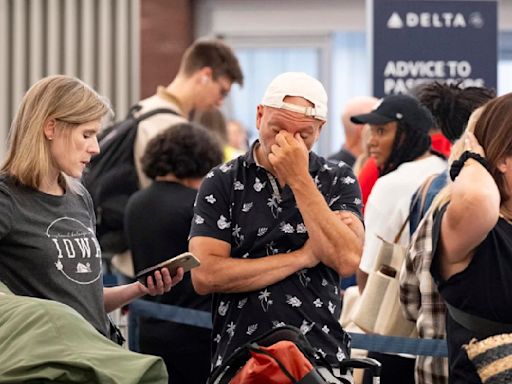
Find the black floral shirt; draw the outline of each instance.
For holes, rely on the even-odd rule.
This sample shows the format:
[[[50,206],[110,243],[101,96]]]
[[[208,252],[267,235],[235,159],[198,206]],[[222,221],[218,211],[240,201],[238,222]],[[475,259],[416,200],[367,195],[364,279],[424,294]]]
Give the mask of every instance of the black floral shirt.
[[[207,236],[231,243],[231,258],[257,258],[294,251],[302,247],[308,237],[307,230],[291,189],[287,186],[281,188],[275,178],[263,168],[255,164],[252,148],[247,154],[215,168],[206,176],[196,200],[194,217],[190,236]],[[219,292],[214,295],[212,313],[213,321],[212,367],[218,366],[238,348],[266,331],[286,324],[296,326],[306,335],[319,356],[323,355],[332,366],[349,355],[349,339],[338,323],[341,307],[339,290],[340,276],[333,270],[322,263],[313,268],[300,270],[283,280],[258,291],[229,294]],[[360,217],[361,202],[359,185],[349,166],[342,162],[337,164],[328,161],[311,152],[309,156],[309,173],[331,209],[351,211]]]

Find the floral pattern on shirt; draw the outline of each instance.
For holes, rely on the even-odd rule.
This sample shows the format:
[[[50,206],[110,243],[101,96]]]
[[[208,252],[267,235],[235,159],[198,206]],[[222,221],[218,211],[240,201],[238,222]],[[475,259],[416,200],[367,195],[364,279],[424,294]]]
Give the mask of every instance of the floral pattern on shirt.
[[[225,241],[231,245],[231,258],[259,258],[300,249],[308,238],[308,232],[291,190],[288,186],[280,187],[273,176],[256,164],[250,150],[247,154],[212,170],[209,177],[205,179],[199,191],[190,237],[205,236]],[[341,307],[341,302],[338,288],[340,280],[336,272],[325,265],[320,264],[313,268],[300,270],[279,282],[258,291],[228,294],[220,293],[213,294],[213,366],[220,365],[235,349],[273,328],[285,325],[297,326],[307,337],[319,355],[323,356],[333,365],[349,354],[349,339],[338,323]],[[310,152],[309,169],[312,178],[331,210],[348,210],[360,217],[361,201],[359,186],[351,169],[344,163],[332,163]]]

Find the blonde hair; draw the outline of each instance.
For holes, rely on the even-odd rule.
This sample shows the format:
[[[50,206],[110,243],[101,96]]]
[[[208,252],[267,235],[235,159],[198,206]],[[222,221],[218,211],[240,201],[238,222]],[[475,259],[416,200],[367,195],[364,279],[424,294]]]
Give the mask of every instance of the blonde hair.
[[[9,137],[9,144],[6,159],[1,168],[0,172],[11,176],[24,185],[37,189],[44,178],[49,176],[52,162],[48,143],[44,134],[44,127],[49,119],[54,119],[58,128],[65,129],[69,131],[79,125],[100,119],[112,112],[109,101],[97,93],[93,89],[77,78],[63,75],[55,75],[41,79],[32,86],[23,97],[11,126]]]

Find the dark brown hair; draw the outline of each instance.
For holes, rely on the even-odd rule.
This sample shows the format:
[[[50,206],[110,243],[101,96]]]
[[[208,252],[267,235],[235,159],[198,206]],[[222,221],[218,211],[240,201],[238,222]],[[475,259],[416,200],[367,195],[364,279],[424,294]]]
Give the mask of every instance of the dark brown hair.
[[[204,67],[210,67],[212,70],[212,78],[215,80],[223,76],[227,77],[232,83],[237,83],[243,86],[243,76],[239,62],[232,49],[219,39],[210,39],[206,40],[198,40],[185,51],[181,64],[180,71],[189,76]]]
[[[168,174],[172,174],[178,178],[198,178],[203,177],[214,167],[221,163],[223,159],[223,152],[219,140],[210,132],[206,128],[190,123],[181,123],[172,126],[151,140],[148,144],[145,152],[141,160],[143,170],[149,178],[154,179],[158,176],[164,176]]]
[[[512,156],[512,92],[493,99],[486,104],[480,116],[475,124],[474,135],[484,150],[490,166],[490,172],[494,179],[500,192],[501,201],[504,202],[510,198],[510,191],[507,190],[504,175],[497,167],[500,161],[509,156]]]
[[[416,91],[416,95],[420,102],[431,111],[434,118],[436,128],[440,129],[444,136],[453,143],[456,140],[461,136],[467,124],[469,117],[474,110],[496,96],[494,90],[481,87],[469,87],[463,88],[460,83],[450,84],[437,82],[433,82],[419,87]]]

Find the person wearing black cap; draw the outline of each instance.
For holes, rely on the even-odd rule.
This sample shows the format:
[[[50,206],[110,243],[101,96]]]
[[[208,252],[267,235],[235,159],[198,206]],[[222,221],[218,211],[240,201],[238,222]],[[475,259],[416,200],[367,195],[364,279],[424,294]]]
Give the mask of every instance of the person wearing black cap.
[[[392,95],[383,99],[372,112],[360,115],[352,116],[351,121],[358,124],[370,124],[372,127],[372,136],[377,133],[385,131],[390,134],[386,138],[393,139],[391,146],[387,146],[384,151],[377,151],[376,146],[369,142],[370,150],[371,155],[375,158],[379,167],[379,174],[382,176],[394,170],[402,163],[414,160],[423,155],[430,149],[431,141],[429,132],[433,125],[432,115],[425,108],[421,107],[418,101],[410,96],[402,95]],[[372,146],[374,150],[372,153]]]
[[[370,271],[374,268],[374,263],[382,242],[381,238],[392,243],[407,219],[412,195],[429,175],[441,172],[446,168],[445,158],[431,150],[431,140],[429,133],[433,125],[431,113],[413,97],[405,95],[392,95],[384,98],[372,112],[351,117],[353,122],[370,124],[370,137],[368,143],[370,155],[374,158],[379,168],[379,177],[369,196],[365,212],[365,242],[357,276],[359,289],[363,291]],[[383,363],[382,383],[414,383],[414,359],[390,355],[376,357]],[[403,230],[398,244],[407,246],[409,239],[409,232]]]

